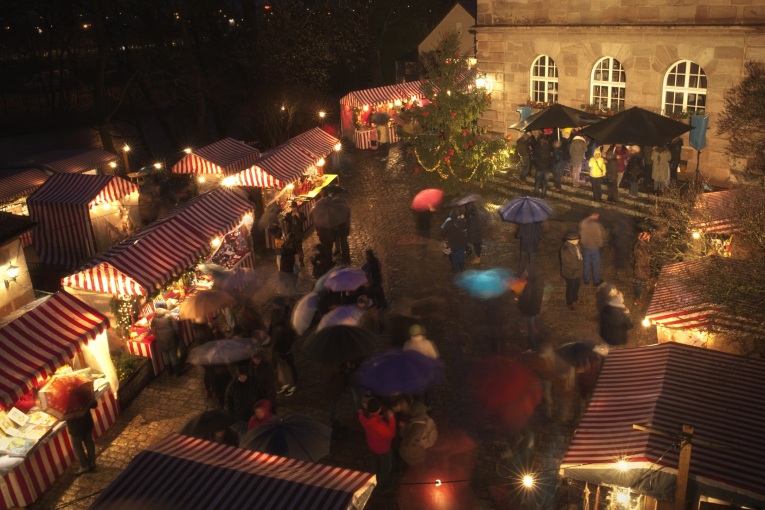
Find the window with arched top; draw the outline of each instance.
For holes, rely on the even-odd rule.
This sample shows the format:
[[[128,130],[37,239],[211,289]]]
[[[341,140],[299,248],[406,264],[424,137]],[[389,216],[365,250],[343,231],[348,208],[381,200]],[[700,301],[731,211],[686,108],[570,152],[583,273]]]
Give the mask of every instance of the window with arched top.
[[[626,74],[622,65],[619,61],[611,57],[604,57],[597,62],[593,68],[591,76],[591,104],[598,105],[599,108],[605,110],[620,110],[625,108]]]
[[[691,115],[705,109],[707,86],[707,78],[701,66],[689,60],[684,60],[676,63],[668,70],[664,80],[663,95],[663,107],[665,114],[688,112]]]
[[[531,100],[535,102],[542,102],[555,103],[558,99],[558,70],[556,65],[552,58],[545,55],[541,55],[535,59],[531,67],[530,80]]]

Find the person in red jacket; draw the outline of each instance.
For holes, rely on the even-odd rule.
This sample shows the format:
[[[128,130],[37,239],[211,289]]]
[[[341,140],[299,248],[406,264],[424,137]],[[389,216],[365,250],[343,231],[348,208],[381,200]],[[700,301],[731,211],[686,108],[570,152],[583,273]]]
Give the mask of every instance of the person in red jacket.
[[[382,489],[389,487],[392,467],[392,442],[396,432],[396,418],[390,409],[383,411],[382,402],[377,398],[370,398],[363,409],[359,413],[358,417],[366,437],[368,449],[375,455],[377,480],[378,486]]]

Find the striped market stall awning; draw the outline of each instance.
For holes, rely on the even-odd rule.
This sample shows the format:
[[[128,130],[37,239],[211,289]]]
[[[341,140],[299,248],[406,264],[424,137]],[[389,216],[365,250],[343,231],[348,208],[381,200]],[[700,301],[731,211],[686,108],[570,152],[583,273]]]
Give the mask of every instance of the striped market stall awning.
[[[215,174],[230,175],[248,168],[252,166],[261,154],[258,150],[242,142],[229,138],[225,138],[211,144],[192,151],[172,167],[172,172],[180,174]]]
[[[80,348],[110,326],[107,318],[76,298],[64,292],[60,292],[35,301],[4,318],[0,324],[0,403],[7,407],[32,388],[37,378],[50,376],[59,368],[68,363]]]
[[[334,150],[336,145],[341,141],[320,128],[316,127],[288,140],[279,147],[287,145],[294,145],[307,151],[316,158],[325,158]]]
[[[677,343],[664,343],[652,346],[612,351],[606,359],[587,410],[579,425],[560,467],[562,474],[566,477],[594,483],[628,487],[660,499],[672,499],[678,463],[678,444],[683,424],[693,426],[693,439],[689,476],[699,487],[699,494],[760,508],[765,502],[765,437],[762,433],[762,424],[765,419],[765,401],[762,397],[762,389],[765,385],[765,361]],[[632,424],[649,425],[676,437],[669,437],[634,429]]]
[[[419,99],[423,97],[419,82],[410,82],[412,83],[390,85],[357,91],[351,92],[340,99],[340,104],[352,107],[362,107],[366,105],[374,105],[391,102],[397,100],[411,100],[412,98]]]
[[[711,301],[710,292],[707,287],[711,275],[724,269],[733,278],[746,278],[747,270],[743,270],[743,261],[715,256],[709,256],[701,259],[670,264],[663,267],[645,317],[653,324],[679,329],[718,329],[749,332],[761,336],[765,334],[761,329],[761,320],[748,313],[754,303],[749,302],[759,297],[743,292],[735,298],[738,303],[736,307],[727,309]],[[742,266],[742,271],[736,271],[736,266]]]
[[[89,509],[128,508],[158,508],[163,506],[188,510],[243,510],[247,509],[270,510],[362,510],[377,482],[372,474],[280,457],[192,438],[176,434],[172,434],[136,456],[128,466],[99,496]]]
[[[102,171],[111,165],[118,162],[118,156],[102,149],[81,149],[83,150],[60,151],[51,152],[35,157],[34,160],[38,161],[48,168],[56,172],[63,173],[81,173],[89,171]]]
[[[241,186],[250,187],[267,187],[280,189],[305,175],[316,163],[319,158],[311,154],[306,150],[294,145],[282,145],[263,154],[257,161],[255,165],[241,172],[236,175],[236,183]]]
[[[729,235],[743,231],[740,215],[746,214],[749,205],[755,208],[765,200],[765,195],[758,191],[752,190],[734,189],[700,194],[697,199],[694,210],[691,214],[690,224],[691,228],[705,233]]]
[[[192,227],[206,238],[208,243],[214,238],[225,235],[241,223],[245,215],[254,213],[254,204],[240,195],[237,191],[224,187],[219,187],[191,199],[177,207],[167,215],[159,220],[161,222],[180,221]]]
[[[0,205],[12,202],[20,198],[25,197],[37,190],[48,178],[48,174],[35,168],[26,168],[11,174],[0,179]]]
[[[98,250],[89,211],[100,204],[109,204],[139,190],[135,184],[115,176],[74,174],[54,174],[36,191],[28,197],[27,202],[31,220],[39,223],[34,232],[34,245],[41,262],[69,267],[74,267],[96,254]]]

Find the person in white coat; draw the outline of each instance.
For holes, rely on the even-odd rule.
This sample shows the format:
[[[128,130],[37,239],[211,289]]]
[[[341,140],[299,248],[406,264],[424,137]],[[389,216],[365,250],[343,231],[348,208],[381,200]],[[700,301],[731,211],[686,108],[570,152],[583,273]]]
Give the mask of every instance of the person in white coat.
[[[435,359],[439,359],[439,351],[433,342],[425,337],[425,328],[416,324],[410,327],[410,339],[403,345],[403,350],[414,350],[428,357]]]

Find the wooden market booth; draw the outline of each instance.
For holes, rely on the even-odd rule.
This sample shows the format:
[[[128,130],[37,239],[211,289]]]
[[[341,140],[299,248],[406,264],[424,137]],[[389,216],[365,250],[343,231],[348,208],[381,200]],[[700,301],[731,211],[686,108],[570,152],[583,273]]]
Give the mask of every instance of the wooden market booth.
[[[54,264],[66,267],[76,267],[84,261],[112,247],[115,243],[129,235],[138,224],[135,220],[137,216],[138,190],[137,186],[119,177],[108,175],[62,174],[51,175],[27,200],[31,220],[37,223],[34,232],[34,247],[40,261],[45,264]]]
[[[678,471],[679,450],[675,447],[685,424],[694,427],[686,501],[694,502],[693,508],[720,508],[729,504],[736,507],[761,508],[765,505],[765,442],[762,438],[762,423],[765,418],[765,401],[762,397],[762,389],[765,385],[765,360],[745,358],[722,352],[671,342],[652,346],[614,350],[606,358],[591,400],[560,466],[560,474],[579,485],[584,510],[603,508],[607,499],[624,508],[639,510],[659,508],[674,499]],[[632,425],[649,426],[666,432],[667,436],[636,429]]]
[[[369,149],[375,147],[371,142],[376,141],[375,129],[370,126],[369,117],[373,111],[384,112],[392,116],[407,105],[419,102],[423,97],[420,82],[408,82],[351,92],[340,99],[341,119],[341,129],[342,135],[355,141],[355,146],[360,149]],[[391,143],[400,141],[394,124],[389,122],[388,129],[388,138]]]
[[[155,375],[164,369],[150,326],[155,301],[166,301],[174,317],[178,318],[178,308],[185,297],[208,288],[210,284],[196,270],[197,264],[214,262],[228,269],[255,267],[249,242],[254,210],[252,203],[231,189],[220,187],[198,196],[183,204],[166,216],[145,227],[142,231],[89,262],[77,272],[62,279],[62,287],[112,318],[126,338],[112,338],[113,348],[125,345],[130,352],[151,358]],[[114,299],[128,304],[135,302],[141,310],[137,317],[117,317],[111,313]],[[180,319],[180,331],[186,346],[193,341],[192,322]]]
[[[168,506],[188,510],[206,510],[211,508],[232,509],[256,508],[260,510],[292,509],[311,510],[363,510],[376,484],[375,475],[326,465],[302,461],[234,447],[176,434],[172,434],[137,455],[124,471],[100,494],[89,509],[132,508]]]
[[[94,423],[94,438],[98,438],[115,422],[119,412],[117,397],[118,381],[110,356],[105,332],[110,323],[106,317],[73,296],[60,292],[31,303],[0,321],[0,409],[3,414],[0,424],[0,509],[24,507],[31,504],[61,476],[75,459],[65,422],[39,410],[36,396],[38,391],[50,376],[76,370],[94,380],[97,408],[93,411]],[[19,411],[25,417],[26,425],[20,425]]]

